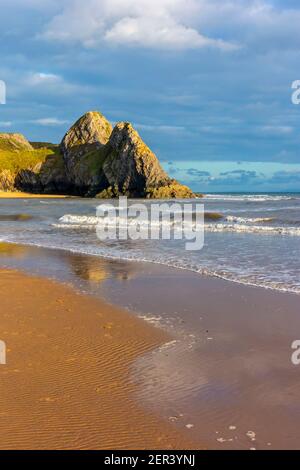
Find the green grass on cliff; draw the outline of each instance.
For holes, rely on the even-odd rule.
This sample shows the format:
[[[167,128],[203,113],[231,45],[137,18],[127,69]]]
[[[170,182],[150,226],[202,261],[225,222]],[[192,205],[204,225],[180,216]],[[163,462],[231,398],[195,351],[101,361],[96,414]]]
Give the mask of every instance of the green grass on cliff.
[[[6,145],[0,145],[0,172],[3,170],[8,170],[12,172],[12,174],[17,174],[20,170],[25,169],[33,168],[37,164],[46,160],[48,156],[57,154],[59,149],[54,146],[45,147],[41,144],[37,144],[39,145],[31,150],[26,149],[16,150],[8,150]]]
[[[86,157],[89,170],[93,173],[96,174],[101,170],[104,162],[107,156],[107,150],[104,146],[104,148],[99,149],[89,152]]]
[[[26,151],[13,152],[5,151],[0,151],[0,171],[5,170],[10,170],[14,174],[18,173],[22,169],[33,168],[37,163],[44,162],[48,156],[54,154],[53,150],[45,149],[38,149],[40,150]]]
[[[107,146],[102,148],[96,148],[89,151],[88,153],[78,160],[76,167],[78,172],[82,171],[86,171],[87,174],[98,175],[101,171],[105,160],[106,160],[108,154],[108,150]]]

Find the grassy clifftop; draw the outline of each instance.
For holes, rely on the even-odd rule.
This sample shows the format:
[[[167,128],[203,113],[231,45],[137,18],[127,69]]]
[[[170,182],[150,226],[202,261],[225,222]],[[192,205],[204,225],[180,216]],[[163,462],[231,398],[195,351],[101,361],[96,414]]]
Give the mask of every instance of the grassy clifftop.
[[[33,168],[37,164],[45,161],[48,156],[58,152],[58,147],[51,144],[35,143],[30,144],[21,134],[0,134],[0,171],[9,170],[14,175],[23,169]]]
[[[0,150],[7,151],[14,151],[31,150],[33,149],[31,145],[22,134],[18,134],[0,133]]]

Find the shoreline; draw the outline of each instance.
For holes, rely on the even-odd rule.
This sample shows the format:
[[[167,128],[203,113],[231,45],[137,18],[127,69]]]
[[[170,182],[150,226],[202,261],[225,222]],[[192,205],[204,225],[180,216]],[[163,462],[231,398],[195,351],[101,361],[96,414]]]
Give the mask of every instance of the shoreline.
[[[75,196],[64,195],[42,194],[38,194],[22,192],[12,192],[0,191],[0,199],[39,199],[43,198],[48,199],[66,199],[74,197]]]
[[[3,245],[3,251],[10,251],[12,252],[22,250],[23,246],[24,251],[32,249],[33,250],[49,251],[53,253],[59,252],[66,255],[81,256],[113,264],[124,263],[131,265],[137,265],[139,271],[139,267],[144,265],[149,266],[149,270],[154,269],[179,272],[186,273],[186,276],[195,276],[200,279],[206,279],[212,282],[218,282],[239,287],[267,291],[276,294],[284,294],[300,297],[300,291],[292,288],[280,287],[276,287],[266,284],[256,284],[256,283],[228,277],[227,276],[214,273],[208,273],[200,272],[190,268],[154,261],[150,261],[142,259],[120,258],[107,255],[99,255],[92,253],[87,253],[80,251],[73,251],[63,247],[51,247],[44,245],[38,245],[25,242],[20,242],[0,239],[0,246]],[[12,250],[9,250],[4,246],[11,246]],[[55,198],[60,196],[54,196]]]
[[[4,431],[0,436],[0,449],[9,449],[190,449],[196,446],[173,426],[154,414],[144,410],[134,398],[136,387],[130,376],[130,368],[135,360],[165,343],[169,337],[166,333],[149,325],[120,308],[111,306],[103,301],[77,293],[74,289],[53,281],[11,270],[1,269],[1,339],[7,344],[7,365],[0,365],[0,417],[1,427]],[[13,297],[6,293],[14,292]]]

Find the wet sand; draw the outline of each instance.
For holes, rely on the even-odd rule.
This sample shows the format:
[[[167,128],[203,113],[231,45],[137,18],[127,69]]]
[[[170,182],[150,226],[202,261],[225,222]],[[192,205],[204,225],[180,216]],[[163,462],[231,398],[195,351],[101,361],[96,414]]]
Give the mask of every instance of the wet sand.
[[[177,340],[160,351],[155,351],[140,359],[135,366],[136,378],[140,377],[139,398],[144,404],[148,402],[150,410],[160,404],[163,416],[177,415],[177,426],[184,429],[186,421],[193,424],[193,436],[210,449],[300,449],[300,403],[300,367],[293,364],[291,360],[293,342],[300,339],[300,299],[298,295],[242,285],[214,278],[204,277],[191,272],[151,265],[139,265],[139,269],[125,282],[118,280],[106,280],[101,294],[118,304],[126,305],[133,311],[146,313],[152,311],[152,322],[165,326]]]
[[[196,447],[185,436],[153,413],[147,412],[135,400],[136,385],[130,376],[130,368],[134,360],[168,340],[168,335],[120,309],[112,307],[100,300],[78,294],[73,289],[46,279],[26,275],[15,271],[2,269],[0,273],[1,319],[0,339],[7,344],[7,365],[0,365],[0,449],[166,449],[170,448],[185,449]]]

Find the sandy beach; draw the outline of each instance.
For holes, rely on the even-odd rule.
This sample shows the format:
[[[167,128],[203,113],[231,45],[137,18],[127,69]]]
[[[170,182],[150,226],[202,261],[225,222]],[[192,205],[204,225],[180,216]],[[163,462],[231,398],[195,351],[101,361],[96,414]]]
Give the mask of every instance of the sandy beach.
[[[25,199],[23,198],[30,199],[42,199],[40,198],[47,199],[61,199],[70,198],[71,196],[62,195],[42,194],[38,194],[22,192],[12,191],[13,192],[4,191],[0,191],[0,198],[3,199]]]
[[[0,366],[0,421],[3,432],[0,437],[0,448],[21,449],[31,448],[86,449],[90,448],[123,449],[143,448],[152,449],[183,448],[234,449],[257,449],[298,448],[299,436],[299,368],[291,363],[291,344],[299,335],[300,328],[298,295],[241,285],[176,269],[144,263],[121,262],[57,250],[2,243],[0,251],[1,337],[7,344],[7,366]]]
[[[132,363],[136,358],[150,351],[168,339],[166,334],[121,310],[96,299],[80,295],[70,288],[48,280],[30,276],[11,270],[1,270],[0,294],[1,298],[1,338],[7,344],[7,365],[0,365],[0,420],[1,426],[0,449],[76,449],[191,448],[195,446],[169,424],[153,414],[145,412],[134,399],[135,385],[130,377],[129,371]]]

